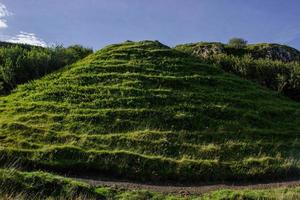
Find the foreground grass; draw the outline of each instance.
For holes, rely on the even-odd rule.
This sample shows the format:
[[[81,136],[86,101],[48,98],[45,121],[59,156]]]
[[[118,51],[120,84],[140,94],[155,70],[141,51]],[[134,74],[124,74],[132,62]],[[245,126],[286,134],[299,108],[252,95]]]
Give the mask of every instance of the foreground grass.
[[[131,200],[146,200],[148,199],[163,200],[231,200],[243,199],[260,200],[258,199],[272,200],[276,199],[281,200],[285,199],[288,200],[300,199],[300,187],[256,190],[221,190],[199,196],[165,195],[142,190],[127,190],[115,189],[107,187],[93,187],[87,184],[58,176],[43,172],[23,172],[15,170],[0,169],[0,199],[6,200],[13,199],[23,200],[28,199],[36,200],[43,199],[76,199],[80,200],[91,199],[108,199]]]
[[[11,197],[28,199],[26,198],[42,199],[46,197],[65,197],[70,199],[80,197],[91,198],[96,196],[95,190],[87,184],[79,182],[53,175],[48,173],[40,172],[24,172],[18,171],[11,169],[0,169],[0,193],[2,194],[3,198],[11,196]]]

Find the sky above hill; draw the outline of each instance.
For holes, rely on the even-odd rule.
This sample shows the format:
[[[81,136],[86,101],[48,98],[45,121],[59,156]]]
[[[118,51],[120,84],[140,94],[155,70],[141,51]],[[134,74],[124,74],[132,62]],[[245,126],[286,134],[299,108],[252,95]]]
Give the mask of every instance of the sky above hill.
[[[15,42],[29,43],[43,46],[57,44],[69,45],[74,44],[79,44],[96,49],[101,48],[108,44],[121,42],[127,40],[158,40],[168,45],[173,46],[177,44],[201,41],[216,41],[227,42],[230,37],[242,37],[251,43],[268,42],[287,44],[300,49],[300,0],[253,0],[249,1],[241,0],[0,0],[0,40]]]

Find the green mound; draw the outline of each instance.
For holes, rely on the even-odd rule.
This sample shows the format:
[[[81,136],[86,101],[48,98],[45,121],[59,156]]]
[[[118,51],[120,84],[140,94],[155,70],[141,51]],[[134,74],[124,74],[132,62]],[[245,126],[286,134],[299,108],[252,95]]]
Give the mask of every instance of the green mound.
[[[141,42],[127,42],[107,47],[64,69],[33,82],[19,86],[10,96],[0,97],[0,163],[7,166],[13,164],[19,167],[68,171],[81,174],[94,173],[98,175],[115,176],[144,180],[211,181],[246,179],[269,179],[287,177],[299,174],[300,166],[298,162],[300,142],[300,104],[251,82],[226,73],[213,66],[203,64],[200,59],[170,48],[158,42],[145,41]]]

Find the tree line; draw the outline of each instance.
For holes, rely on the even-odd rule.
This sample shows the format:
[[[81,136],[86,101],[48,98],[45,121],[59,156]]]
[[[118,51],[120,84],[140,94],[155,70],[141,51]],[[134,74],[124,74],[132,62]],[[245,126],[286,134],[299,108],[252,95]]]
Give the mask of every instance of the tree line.
[[[46,48],[24,45],[13,44],[9,45],[1,45],[0,50],[0,95],[7,94],[12,90],[19,84],[25,83],[31,80],[39,78],[53,71],[75,62],[80,59],[85,57],[93,52],[93,50],[89,48],[86,48],[80,45],[75,45],[65,48],[62,46],[58,46]]]

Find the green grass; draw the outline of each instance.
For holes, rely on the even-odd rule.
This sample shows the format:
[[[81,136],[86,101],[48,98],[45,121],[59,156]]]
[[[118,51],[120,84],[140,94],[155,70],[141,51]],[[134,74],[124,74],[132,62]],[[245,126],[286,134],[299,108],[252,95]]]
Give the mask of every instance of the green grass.
[[[53,175],[48,173],[40,172],[23,172],[12,169],[0,169],[0,198],[10,197],[12,199],[43,199],[47,197],[58,198],[62,198],[71,199],[81,197],[89,199],[95,198],[99,196],[96,192],[94,188],[87,184],[58,176]]]
[[[300,169],[299,159],[300,135],[300,104],[251,82],[225,72],[214,66],[205,64],[199,59],[156,42],[144,41],[142,42],[127,42],[107,47],[74,64],[40,79],[20,86],[10,95],[0,98],[0,163],[8,166],[12,163],[23,169],[40,169],[79,173],[88,172],[141,180],[166,181],[210,182],[228,180],[269,180],[299,175]]]
[[[202,197],[199,198],[199,200],[296,200],[300,198],[300,189],[297,187],[293,188],[284,188],[274,189],[252,190],[222,190],[214,192],[210,193],[212,194],[207,194]]]

